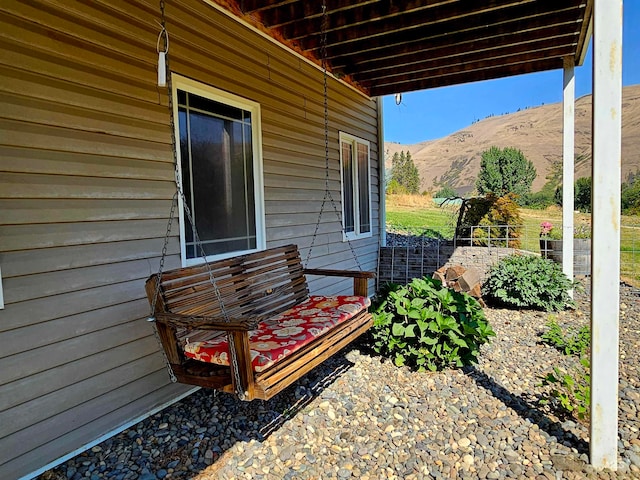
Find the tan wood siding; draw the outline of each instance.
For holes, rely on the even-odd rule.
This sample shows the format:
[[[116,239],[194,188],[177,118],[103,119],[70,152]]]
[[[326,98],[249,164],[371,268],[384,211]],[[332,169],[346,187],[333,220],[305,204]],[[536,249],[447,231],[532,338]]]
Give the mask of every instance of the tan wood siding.
[[[150,326],[145,320],[148,310],[143,284],[146,277],[157,270],[174,188],[167,91],[156,86],[158,4],[151,0],[75,2],[36,0],[28,2],[6,2],[0,5],[0,197],[0,259],[6,308],[0,311],[0,469],[0,478],[22,476],[179,396],[187,387],[170,384]],[[167,26],[171,40],[171,71],[260,103],[261,110],[267,244],[271,246],[296,242],[306,259],[325,188],[323,76],[320,70],[202,1],[180,0],[167,4]],[[339,130],[371,142],[373,237],[352,242],[364,269],[375,269],[378,240],[377,103],[329,77],[329,186],[340,211]],[[310,267],[354,268],[355,264],[331,205],[326,205]],[[352,280],[309,278],[312,291],[350,293]],[[168,247],[167,269],[179,266],[179,243],[175,223]]]

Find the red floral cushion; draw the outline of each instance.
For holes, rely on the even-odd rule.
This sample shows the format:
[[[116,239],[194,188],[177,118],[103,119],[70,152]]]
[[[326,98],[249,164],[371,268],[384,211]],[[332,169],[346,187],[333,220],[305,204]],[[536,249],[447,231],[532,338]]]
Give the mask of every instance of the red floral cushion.
[[[351,318],[370,305],[369,297],[351,296],[312,296],[304,302],[260,324],[259,329],[249,331],[252,366],[256,372],[261,372],[283,358],[301,348],[336,325]],[[228,336],[224,335],[210,341],[198,342],[187,342],[184,348],[185,355],[196,360],[229,366]]]

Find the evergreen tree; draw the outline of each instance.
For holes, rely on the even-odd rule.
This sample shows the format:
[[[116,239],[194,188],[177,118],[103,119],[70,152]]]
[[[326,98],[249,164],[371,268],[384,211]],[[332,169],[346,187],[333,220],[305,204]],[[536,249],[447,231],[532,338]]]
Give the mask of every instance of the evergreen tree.
[[[392,171],[391,180],[397,187],[393,190],[400,190],[412,194],[418,194],[420,186],[420,179],[418,170],[411,156],[410,152],[401,151],[400,153],[396,152],[392,158]]]
[[[476,187],[480,195],[491,193],[501,197],[511,192],[524,199],[530,193],[532,183],[536,176],[536,171],[532,162],[528,160],[520,150],[509,147],[503,149],[493,146],[488,150],[482,152],[481,168],[476,183]]]

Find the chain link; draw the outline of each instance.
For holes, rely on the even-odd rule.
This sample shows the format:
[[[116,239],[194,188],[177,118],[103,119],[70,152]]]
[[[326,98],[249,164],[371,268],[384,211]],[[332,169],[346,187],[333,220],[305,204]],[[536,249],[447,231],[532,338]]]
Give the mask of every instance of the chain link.
[[[320,46],[321,64],[323,72],[324,139],[325,153],[325,192],[309,249],[304,264],[308,267],[313,249],[317,239],[320,224],[326,205],[328,199],[340,224],[342,233],[346,239],[352,255],[359,270],[363,270],[351,241],[348,236],[336,203],[331,193],[329,182],[329,114],[328,105],[328,83],[327,60],[327,42],[328,16],[326,0],[322,0],[322,12],[321,31]]]

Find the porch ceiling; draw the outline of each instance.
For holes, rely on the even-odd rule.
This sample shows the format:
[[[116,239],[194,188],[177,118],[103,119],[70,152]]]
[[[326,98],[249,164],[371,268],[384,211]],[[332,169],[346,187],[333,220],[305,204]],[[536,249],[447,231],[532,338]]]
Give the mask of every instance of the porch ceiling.
[[[347,78],[371,96],[384,95],[561,68],[565,56],[573,56],[577,65],[581,64],[588,44],[593,0],[326,0],[328,15],[327,40],[327,65],[334,75]],[[308,57],[320,59],[322,13],[320,0],[216,0],[260,27],[268,34]]]

